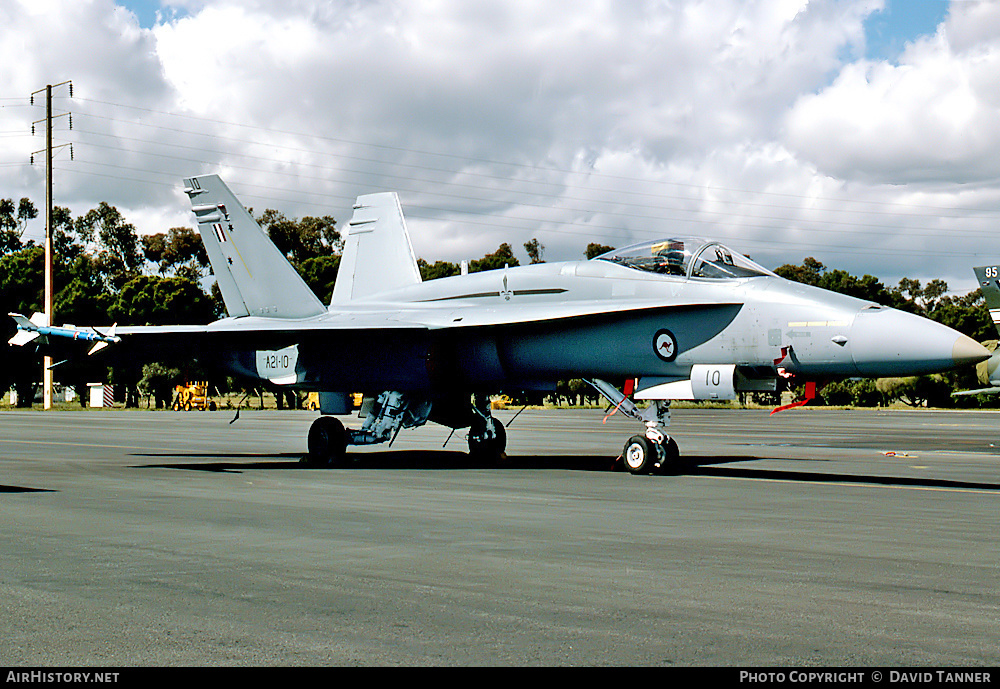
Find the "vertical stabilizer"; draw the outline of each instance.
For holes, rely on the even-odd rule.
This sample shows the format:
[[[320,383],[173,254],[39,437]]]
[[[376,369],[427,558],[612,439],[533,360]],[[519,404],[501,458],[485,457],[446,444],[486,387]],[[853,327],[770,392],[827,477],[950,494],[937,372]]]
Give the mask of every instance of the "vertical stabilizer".
[[[354,214],[348,226],[343,253],[333,293],[331,304],[342,304],[422,282],[397,195],[391,192],[359,196],[354,207]]]
[[[992,321],[1000,335],[1000,266],[994,265],[973,268]],[[978,363],[976,367],[977,377],[980,383],[991,387],[983,389],[965,391],[952,394],[956,395],[1000,392],[1000,348],[990,343],[984,343],[993,353],[987,361]]]
[[[973,268],[992,320],[999,333],[1000,333],[1000,267],[996,266],[986,266]]]
[[[216,174],[185,179],[185,192],[190,197],[200,233],[219,284],[228,313],[232,317],[250,315],[276,318],[303,318],[325,313],[326,308],[233,194]]]

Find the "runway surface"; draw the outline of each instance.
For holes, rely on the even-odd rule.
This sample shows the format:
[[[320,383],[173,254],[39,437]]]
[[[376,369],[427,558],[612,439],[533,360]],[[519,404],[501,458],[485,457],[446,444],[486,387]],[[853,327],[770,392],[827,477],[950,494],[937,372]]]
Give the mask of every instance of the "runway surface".
[[[314,469],[299,464],[313,412],[244,411],[231,426],[232,412],[0,411],[0,658],[5,665],[501,665],[976,666],[1000,664],[1000,547],[1000,414],[989,412],[791,410],[770,418],[766,411],[676,409],[671,430],[694,465],[679,476],[637,476],[609,470],[636,423],[592,411],[524,411],[509,429],[509,459],[492,468],[469,460],[460,432],[442,449],[448,430],[433,425],[401,434],[392,448],[365,448],[344,468]],[[515,411],[496,413],[506,423]]]

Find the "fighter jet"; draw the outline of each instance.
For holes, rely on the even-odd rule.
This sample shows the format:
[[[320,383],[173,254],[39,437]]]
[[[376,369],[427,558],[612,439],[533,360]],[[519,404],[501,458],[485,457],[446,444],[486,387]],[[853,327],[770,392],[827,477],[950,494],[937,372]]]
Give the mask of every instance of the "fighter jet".
[[[992,320],[1000,335],[1000,266],[985,266],[973,268]],[[989,387],[952,393],[953,396],[1000,393],[1000,354],[995,343],[991,345],[994,349],[990,359],[977,363],[977,375],[980,383]]]
[[[169,355],[192,357],[283,389],[320,391],[321,413],[308,432],[308,461],[320,465],[343,460],[347,446],[391,442],[401,430],[432,421],[454,429],[467,428],[470,454],[496,458],[506,450],[506,429],[490,412],[489,395],[502,391],[553,391],[559,380],[584,378],[618,410],[644,426],[624,444],[623,461],[630,473],[674,470],[680,457],[677,444],[668,432],[671,400],[727,400],[744,391],[779,391],[779,380],[792,377],[814,391],[816,382],[842,377],[916,375],[986,360],[990,353],[977,342],[941,324],[876,304],[788,281],[720,243],[677,236],[616,249],[591,260],[535,264],[422,282],[396,193],[377,193],[357,198],[330,305],[322,304],[218,176],[208,174],[183,180],[229,316],[204,326],[120,327],[116,334],[122,341],[107,350],[147,360]],[[337,416],[351,413],[350,392],[364,391],[360,428],[346,428]]]

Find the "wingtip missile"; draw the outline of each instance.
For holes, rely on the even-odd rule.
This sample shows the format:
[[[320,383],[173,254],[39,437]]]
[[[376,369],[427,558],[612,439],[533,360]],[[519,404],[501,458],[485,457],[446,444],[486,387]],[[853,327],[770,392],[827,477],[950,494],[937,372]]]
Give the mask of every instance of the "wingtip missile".
[[[8,342],[13,345],[22,346],[38,338],[51,336],[83,341],[88,341],[96,343],[87,354],[93,354],[111,344],[120,342],[121,338],[115,334],[116,324],[112,326],[107,335],[103,334],[95,328],[87,330],[71,326],[57,327],[48,325],[48,318],[42,313],[36,313],[29,319],[21,314],[11,312],[7,314],[15,321],[18,331]]]

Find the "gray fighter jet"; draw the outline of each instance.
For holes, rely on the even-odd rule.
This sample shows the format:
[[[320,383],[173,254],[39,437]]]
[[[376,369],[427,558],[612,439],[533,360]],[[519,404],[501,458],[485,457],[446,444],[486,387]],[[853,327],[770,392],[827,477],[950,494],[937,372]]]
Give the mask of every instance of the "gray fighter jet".
[[[120,327],[112,350],[145,359],[168,355],[190,356],[285,389],[320,391],[322,413],[308,432],[308,460],[321,465],[344,457],[346,446],[391,441],[400,430],[433,421],[453,429],[469,428],[469,453],[490,457],[504,453],[506,429],[491,415],[488,395],[505,390],[552,392],[560,379],[584,378],[612,405],[646,427],[626,442],[622,458],[633,474],[672,468],[680,453],[668,432],[670,400],[727,400],[744,391],[777,391],[782,376],[812,384],[839,377],[912,375],[935,372],[987,359],[990,352],[970,338],[932,321],[872,303],[788,281],[716,241],[677,237],[625,247],[590,260],[513,267],[422,282],[396,194],[386,192],[359,197],[348,225],[341,264],[330,306],[321,303],[217,175],[186,178],[185,187],[230,316],[205,326]],[[346,428],[336,416],[351,413],[350,392],[364,391],[361,428]]]
[[[1000,266],[984,266],[973,268],[992,320],[1000,335]],[[980,362],[977,366],[977,375],[980,383],[989,387],[952,393],[955,396],[982,394],[993,394],[1000,393],[1000,350],[996,349],[996,345],[992,344],[994,351],[988,360]]]

